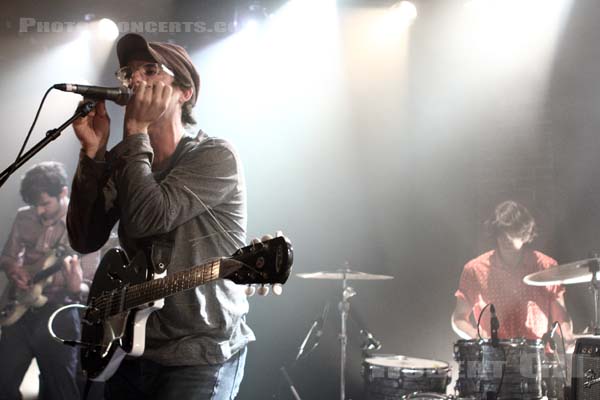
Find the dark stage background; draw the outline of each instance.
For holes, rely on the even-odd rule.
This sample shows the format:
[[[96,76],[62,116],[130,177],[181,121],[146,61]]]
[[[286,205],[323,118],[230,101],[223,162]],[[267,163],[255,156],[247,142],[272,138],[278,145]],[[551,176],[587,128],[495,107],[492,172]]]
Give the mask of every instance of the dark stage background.
[[[352,311],[383,344],[382,352],[451,362],[454,336],[450,324],[456,286],[464,263],[490,247],[480,225],[498,202],[511,198],[527,204],[539,222],[541,232],[534,246],[563,263],[580,259],[599,249],[598,228],[600,209],[600,134],[600,55],[598,23],[600,3],[592,0],[488,1],[497,8],[487,12],[479,5],[456,0],[415,1],[420,14],[409,29],[382,31],[387,2],[339,1],[337,12],[330,1],[267,2],[280,20],[253,32],[144,32],[149,40],[171,40],[186,46],[199,68],[203,86],[195,112],[201,129],[234,142],[245,163],[249,198],[249,238],[282,229],[291,239],[295,249],[294,273],[336,269],[346,264],[359,271],[392,275],[395,280],[352,283],[358,294],[351,300]],[[113,42],[99,42],[67,32],[39,32],[36,26],[20,32],[24,18],[40,21],[78,21],[89,13],[119,21],[232,21],[234,1],[34,1],[3,2],[0,32],[0,86],[3,129],[0,161],[4,169],[15,157],[46,88],[59,81],[115,86],[112,73],[117,65]],[[330,399],[338,397],[339,354],[337,305],[341,283],[333,281],[304,280],[293,276],[280,297],[252,298],[248,319],[258,338],[250,347],[240,399],[270,399],[278,390],[281,366],[287,366],[303,399]],[[34,141],[69,117],[79,97],[52,92],[34,132]],[[353,400],[362,398],[360,337],[357,324],[349,322],[348,393]],[[306,359],[291,365],[304,334],[328,301],[331,305],[320,346]],[[79,148],[71,129],[28,164],[50,159],[64,162],[73,174]],[[18,192],[20,171],[1,189],[0,242],[5,241],[17,207],[22,205]],[[578,331],[584,330],[592,316],[592,302],[585,284],[567,288],[567,302]],[[110,105],[114,145],[121,131],[122,109]],[[280,398],[292,398],[284,388]]]

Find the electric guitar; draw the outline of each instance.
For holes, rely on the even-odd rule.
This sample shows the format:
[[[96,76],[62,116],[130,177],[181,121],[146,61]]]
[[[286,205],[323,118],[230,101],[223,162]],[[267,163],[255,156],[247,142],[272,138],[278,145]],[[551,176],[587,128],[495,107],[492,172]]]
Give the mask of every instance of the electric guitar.
[[[293,260],[293,250],[289,241],[283,235],[269,240],[252,244],[237,250],[232,256],[218,259],[172,274],[156,274],[149,268],[140,268],[134,260],[130,263],[124,251],[120,249],[111,249],[104,256],[93,279],[82,324],[81,354],[81,365],[88,378],[93,381],[104,381],[112,376],[125,356],[139,356],[143,354],[145,346],[145,329],[147,320],[151,313],[163,307],[164,298],[196,287],[214,280],[225,278],[239,284],[284,284],[289,277]]]
[[[0,301],[0,326],[9,326],[15,323],[26,313],[29,308],[38,308],[44,306],[48,300],[46,296],[42,294],[44,288],[50,281],[51,276],[62,269],[63,265],[63,260],[66,255],[66,250],[64,246],[60,246],[49,252],[47,256],[42,260],[42,269],[35,274],[31,280],[32,286],[27,289],[20,289],[11,283],[4,292]],[[34,265],[33,267],[28,269],[36,269]]]

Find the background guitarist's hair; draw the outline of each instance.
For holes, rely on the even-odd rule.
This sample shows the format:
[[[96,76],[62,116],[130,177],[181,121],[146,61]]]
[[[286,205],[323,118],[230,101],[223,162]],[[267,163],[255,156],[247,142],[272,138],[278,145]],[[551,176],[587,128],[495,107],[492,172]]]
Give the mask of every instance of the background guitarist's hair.
[[[30,205],[35,204],[38,200],[40,195],[45,192],[52,197],[58,197],[67,183],[67,175],[65,167],[63,163],[52,161],[45,161],[37,164],[30,168],[22,178],[20,192],[24,202]]]

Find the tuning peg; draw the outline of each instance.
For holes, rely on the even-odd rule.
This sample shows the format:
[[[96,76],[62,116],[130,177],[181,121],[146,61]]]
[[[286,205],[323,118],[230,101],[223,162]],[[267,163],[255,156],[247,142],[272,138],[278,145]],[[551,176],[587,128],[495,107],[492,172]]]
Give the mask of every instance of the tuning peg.
[[[261,240],[257,238],[253,238],[251,241],[252,246],[253,245],[256,245],[262,242],[261,241]]]
[[[245,290],[245,294],[249,297],[253,296],[256,292],[256,288],[254,286],[250,285],[248,285]]]
[[[257,291],[258,295],[262,296],[266,296],[269,292],[269,287],[264,285],[261,285],[258,289]]]
[[[273,239],[273,236],[268,234],[263,236],[262,235],[261,241],[264,242],[268,241],[269,240]]]
[[[281,230],[277,230],[275,236],[276,237],[283,237],[284,235],[282,231]]]
[[[272,293],[277,296],[281,295],[283,291],[283,287],[281,284],[277,283],[272,285]]]

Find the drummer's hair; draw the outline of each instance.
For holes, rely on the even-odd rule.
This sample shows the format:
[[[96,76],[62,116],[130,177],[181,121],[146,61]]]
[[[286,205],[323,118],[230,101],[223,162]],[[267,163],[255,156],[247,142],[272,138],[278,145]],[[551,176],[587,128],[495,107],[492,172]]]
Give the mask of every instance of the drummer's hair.
[[[491,237],[497,238],[501,233],[530,233],[528,242],[531,242],[537,235],[536,223],[528,209],[523,205],[512,200],[507,200],[497,205],[495,209],[493,218],[485,222],[486,229]]]

